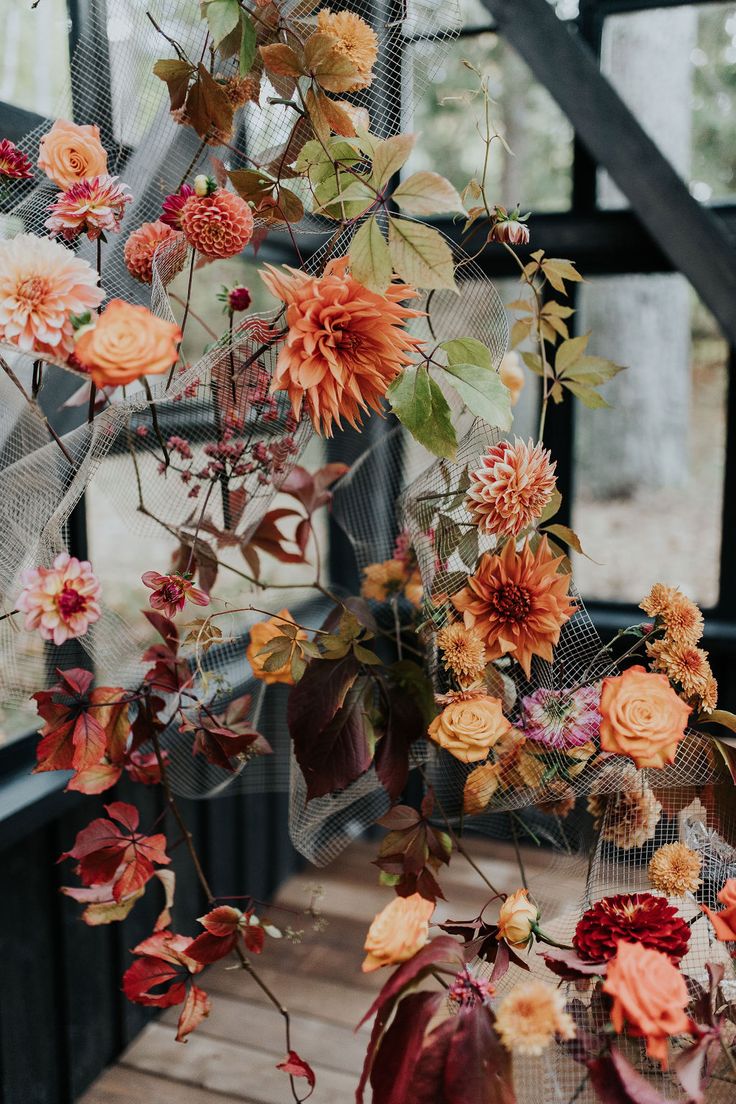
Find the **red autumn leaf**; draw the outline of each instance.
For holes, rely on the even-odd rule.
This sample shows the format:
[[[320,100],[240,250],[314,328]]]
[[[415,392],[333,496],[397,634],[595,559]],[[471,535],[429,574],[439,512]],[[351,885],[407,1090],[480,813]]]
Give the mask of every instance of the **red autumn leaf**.
[[[85,772],[101,763],[106,756],[109,762],[116,762],[127,744],[130,728],[128,721],[128,707],[124,689],[115,687],[100,687],[90,690],[93,677],[91,672],[81,669],[71,669],[67,671],[58,670],[59,682],[48,690],[40,691],[34,695],[39,714],[44,720],[37,752],[36,772],[63,769]],[[83,789],[84,781],[75,788]],[[83,792],[101,792],[97,789]]]
[[[77,834],[74,847],[59,858],[73,858],[78,860],[78,872],[84,885],[95,886],[114,879],[113,896],[116,902],[142,888],[154,874],[154,864],[167,865],[170,861],[165,852],[166,840],[164,835],[146,836],[138,832],[139,815],[135,807],[121,802],[115,802],[105,807],[111,819],[98,818]]]
[[[332,502],[332,494],[328,489],[332,484],[349,470],[348,466],[342,463],[333,462],[325,465],[313,474],[298,464],[293,468],[279,487],[280,491],[297,499],[303,506],[309,517],[319,508]]]
[[[247,550],[256,548],[276,558],[279,562],[288,563],[302,563],[306,562],[301,550],[291,551],[288,546],[296,544],[278,527],[278,522],[286,518],[294,518],[301,519],[301,514],[296,510],[285,508],[279,508],[267,512],[256,529],[241,546],[242,554],[247,557]]]
[[[187,1037],[211,1012],[211,1002],[208,993],[191,983],[178,1021],[176,1038],[176,1042],[188,1042]]]
[[[290,1050],[283,1062],[277,1064],[276,1068],[286,1073],[292,1077],[305,1078],[310,1088],[310,1092],[301,1100],[306,1100],[311,1096],[316,1084],[316,1077],[311,1067],[294,1051]]]
[[[357,1104],[362,1104],[364,1091],[377,1047],[397,1002],[408,989],[413,987],[439,963],[461,966],[464,962],[463,947],[451,936],[440,936],[430,941],[410,959],[400,965],[389,978],[358,1026],[359,1027],[375,1014],[375,1019],[356,1096]]]
[[[237,767],[233,760],[245,751],[267,754],[272,750],[267,742],[253,726],[248,717],[252,700],[251,695],[244,695],[229,704],[222,713],[212,713],[208,707],[200,704],[182,725],[181,730],[195,733],[193,753],[200,753],[212,764],[231,772]]]
[[[382,1038],[370,1072],[370,1081],[373,1092],[373,1104],[404,1104],[408,1100],[414,1100],[414,1076],[417,1063],[420,1057],[427,1027],[439,1008],[443,999],[442,993],[424,991],[407,995],[399,1002],[395,1017]]]
[[[203,964],[210,964],[231,953],[242,934],[247,949],[252,953],[260,954],[265,941],[265,931],[258,921],[252,922],[252,912],[243,913],[239,909],[229,906],[218,906],[199,920],[205,929],[186,949],[186,955]]]
[[[121,767],[108,763],[100,763],[75,773],[66,786],[66,790],[84,793],[89,795],[102,793],[117,783],[122,773]]]
[[[161,776],[159,763],[155,752],[144,754],[139,751],[133,751],[127,757],[125,763],[125,769],[129,777],[134,781],[144,785],[151,785],[160,784]],[[165,765],[168,760],[168,752],[163,748],[162,755]]]
[[[188,987],[192,975],[199,973],[204,968],[185,954],[185,950],[191,941],[189,937],[175,934],[168,931],[162,931],[154,934],[133,948],[132,953],[139,956],[125,972],[123,979],[123,990],[127,998],[133,1002],[156,1007],[169,1007],[186,1001]]]
[[[260,954],[263,949],[266,934],[264,929],[259,923],[249,923],[244,928],[243,935],[247,950],[254,954]]]
[[[208,965],[217,961],[231,953],[238,941],[238,931],[237,930],[226,936],[217,936],[205,931],[195,938],[186,948],[187,955],[203,965]]]

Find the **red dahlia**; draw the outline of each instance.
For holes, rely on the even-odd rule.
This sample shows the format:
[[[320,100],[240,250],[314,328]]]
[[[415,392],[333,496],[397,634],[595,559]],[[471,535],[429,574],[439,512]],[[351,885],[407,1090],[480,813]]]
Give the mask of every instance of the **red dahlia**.
[[[617,895],[600,899],[586,911],[578,922],[573,938],[574,947],[580,957],[591,962],[604,962],[614,958],[619,941],[638,943],[647,948],[659,951],[667,955],[674,963],[678,963],[688,950],[691,929],[666,898],[647,893]]]
[[[33,169],[29,159],[14,143],[7,139],[3,139],[0,143],[0,175],[16,179],[32,178],[33,174]]]

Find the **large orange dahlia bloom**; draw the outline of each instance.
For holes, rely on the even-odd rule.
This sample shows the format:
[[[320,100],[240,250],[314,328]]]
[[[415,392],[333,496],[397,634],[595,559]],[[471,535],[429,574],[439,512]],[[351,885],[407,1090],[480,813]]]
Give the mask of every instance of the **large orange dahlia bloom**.
[[[392,283],[384,295],[368,290],[349,274],[347,258],[337,258],[328,264],[322,276],[314,276],[289,268],[284,272],[268,265],[260,274],[271,292],[285,303],[288,334],[278,357],[271,391],[284,390],[288,392],[294,413],[298,418],[305,398],[315,430],[325,436],[332,436],[333,425],[344,419],[354,426],[360,425],[362,411],[369,409],[380,410],[380,402],[389,385],[411,360],[422,341],[404,331],[404,322],[422,313],[402,305],[402,301],[416,294],[414,289],[402,283]]]
[[[534,655],[551,662],[553,658],[553,648],[558,642],[561,628],[577,609],[569,595],[570,575],[558,573],[558,568],[564,557],[552,555],[545,536],[533,553],[528,540],[518,552],[513,541],[509,539],[499,556],[487,553],[481,557],[476,573],[468,579],[468,585],[453,598],[453,604],[463,614],[466,627],[474,627],[485,641],[488,661],[509,653],[519,663],[528,678],[531,672],[531,660]]]

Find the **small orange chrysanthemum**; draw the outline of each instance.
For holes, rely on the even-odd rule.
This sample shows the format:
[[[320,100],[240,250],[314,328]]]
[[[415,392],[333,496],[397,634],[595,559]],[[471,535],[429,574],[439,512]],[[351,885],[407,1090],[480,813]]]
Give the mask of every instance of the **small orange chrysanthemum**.
[[[461,683],[471,682],[480,677],[486,665],[485,645],[482,638],[475,630],[466,628],[464,624],[458,622],[444,627],[437,633],[437,644],[442,654],[443,665],[454,674]]]
[[[575,1036],[575,1027],[572,1018],[565,1010],[565,998],[561,992],[539,980],[533,979],[516,985],[501,1002],[496,1011],[495,1027],[504,1048],[522,1055],[539,1056],[556,1036],[568,1040]]]
[[[391,283],[384,296],[368,290],[349,274],[347,258],[337,258],[330,262],[320,278],[289,268],[284,272],[267,265],[261,276],[268,289],[286,304],[286,321],[289,331],[278,357],[271,391],[284,390],[288,392],[294,413],[298,417],[305,399],[316,431],[325,436],[332,436],[333,425],[344,419],[356,427],[360,422],[362,412],[371,409],[378,411],[388,386],[409,362],[422,342],[402,329],[405,321],[422,313],[402,305],[402,301],[415,295],[414,289],[402,283]]]
[[[317,16],[317,32],[329,36],[333,41],[333,49],[340,55],[349,59],[355,70],[354,78],[350,84],[340,89],[342,91],[355,91],[369,86],[373,78],[372,70],[377,58],[378,39],[376,35],[369,25],[358,15],[350,11],[334,13],[328,9],[323,9]]]
[[[667,639],[679,644],[697,644],[703,633],[703,616],[697,605],[675,587],[671,587],[658,582],[652,588],[649,595],[640,603],[640,608],[650,616],[657,618],[664,628]]]
[[[241,197],[222,188],[203,196],[192,194],[181,209],[181,228],[190,244],[208,260],[225,259],[239,254],[251,239],[254,227],[253,214],[249,205]]]
[[[154,255],[159,246],[163,246],[177,241],[181,248],[172,251],[173,271],[178,271],[183,267],[186,257],[185,239],[182,234],[169,225],[160,220],[155,222],[145,222],[130,234],[124,246],[124,260],[130,274],[136,279],[147,284],[152,283]]]
[[[536,655],[551,662],[553,658],[553,646],[558,643],[561,628],[576,611],[576,605],[569,595],[570,576],[556,571],[564,556],[553,556],[545,536],[533,553],[527,540],[518,553],[512,540],[508,541],[500,555],[483,554],[475,574],[469,578],[468,585],[453,598],[453,604],[463,614],[466,627],[475,627],[485,642],[489,661],[510,653],[530,678],[532,657]]]
[[[686,643],[677,645],[666,639],[654,642],[646,647],[654,669],[663,672],[670,680],[681,688],[683,696],[692,704],[711,712],[717,704],[717,684],[711,669],[707,652],[693,644]]]
[[[552,497],[555,487],[555,463],[551,462],[550,453],[539,444],[525,443],[517,439],[514,443],[503,441],[489,448],[481,459],[480,467],[470,473],[470,485],[467,492],[466,504],[473,520],[483,532],[497,535],[516,536],[540,516]]]

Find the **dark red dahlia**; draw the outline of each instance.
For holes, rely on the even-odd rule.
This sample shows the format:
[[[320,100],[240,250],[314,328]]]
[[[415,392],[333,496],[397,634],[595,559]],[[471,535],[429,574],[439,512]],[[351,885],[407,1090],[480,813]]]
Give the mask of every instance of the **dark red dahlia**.
[[[162,206],[162,213],[160,217],[161,222],[172,227],[177,230],[181,230],[181,211],[188,198],[194,194],[194,189],[191,185],[183,184],[177,193],[170,194],[164,200]]]
[[[580,957],[589,962],[606,962],[615,956],[618,941],[638,943],[647,948],[657,950],[669,956],[674,963],[678,963],[688,950],[691,929],[666,898],[647,893],[617,895],[603,898],[590,907],[579,920],[573,938],[574,947]]]
[[[26,179],[33,177],[33,168],[29,159],[15,144],[7,139],[0,141],[0,175],[16,179]]]

